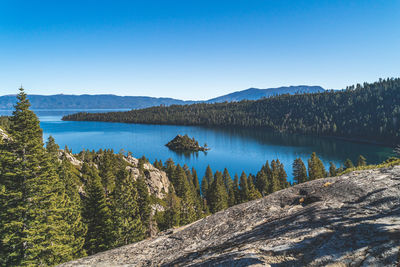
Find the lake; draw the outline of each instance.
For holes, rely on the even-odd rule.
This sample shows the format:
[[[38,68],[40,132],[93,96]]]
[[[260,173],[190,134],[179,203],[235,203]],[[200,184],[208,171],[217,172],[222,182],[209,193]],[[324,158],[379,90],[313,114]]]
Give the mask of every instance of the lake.
[[[255,174],[267,160],[279,159],[284,165],[290,179],[292,175],[292,162],[297,157],[301,157],[305,163],[314,150],[328,169],[330,160],[339,167],[348,157],[355,163],[360,154],[366,157],[368,163],[377,163],[383,161],[392,155],[392,148],[377,145],[338,140],[332,138],[275,133],[259,129],[211,128],[192,126],[147,125],[98,122],[65,122],[60,120],[63,115],[79,112],[79,110],[35,110],[41,121],[45,140],[51,134],[62,149],[66,144],[75,154],[84,149],[113,149],[116,153],[122,149],[127,152],[131,151],[136,158],[145,155],[152,163],[156,159],[160,159],[164,162],[169,158],[182,165],[186,164],[190,167],[195,167],[201,180],[208,163],[213,171],[222,170],[226,167],[232,176],[236,173],[240,175],[242,171]],[[199,141],[200,146],[206,143],[212,149],[205,153],[201,152],[190,154],[177,153],[168,149],[165,144],[178,134],[187,134]],[[0,110],[0,115],[10,115],[12,111],[6,110]],[[105,112],[108,110],[90,110],[90,112]]]

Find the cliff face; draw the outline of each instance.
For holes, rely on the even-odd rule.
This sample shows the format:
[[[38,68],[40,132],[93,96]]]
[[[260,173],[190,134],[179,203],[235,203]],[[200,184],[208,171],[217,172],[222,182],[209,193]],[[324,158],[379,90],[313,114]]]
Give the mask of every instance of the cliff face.
[[[166,193],[168,193],[170,188],[171,184],[165,172],[160,170],[156,168],[150,163],[145,163],[143,166],[145,177],[145,183],[148,185],[149,193],[161,199],[165,197]],[[128,166],[127,168],[130,174],[135,180],[139,177],[140,173],[138,167],[138,159],[134,158],[130,156],[128,156],[124,159],[132,166]]]
[[[148,188],[149,193],[160,199],[164,198],[166,193],[168,193],[171,184],[165,172],[160,170],[156,168],[150,163],[145,163],[143,166],[145,175],[144,179],[146,184]],[[124,156],[125,161],[129,163],[129,166],[126,167],[130,174],[135,180],[139,177],[140,173],[138,167],[138,159],[131,156]],[[65,155],[66,158],[75,166],[79,169],[83,164],[83,162],[70,153],[66,153],[65,151],[61,150],[59,156]]]
[[[320,179],[277,192],[261,199],[242,204],[217,213],[187,226],[161,233],[156,237],[64,264],[62,266],[114,266],[118,265],[131,266],[249,266],[373,266],[398,266],[400,239],[400,165],[392,168],[353,172],[339,177]]]
[[[0,128],[0,141],[4,139],[8,139],[9,137],[5,130],[4,130]]]

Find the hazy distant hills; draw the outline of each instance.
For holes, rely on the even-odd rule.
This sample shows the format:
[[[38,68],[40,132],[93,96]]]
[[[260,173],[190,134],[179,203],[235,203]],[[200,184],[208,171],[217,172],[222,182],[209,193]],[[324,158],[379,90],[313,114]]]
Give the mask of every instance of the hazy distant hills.
[[[246,89],[248,90],[239,91],[222,96],[208,100],[207,102],[213,103],[218,102],[234,102],[244,100],[257,100],[263,98],[267,98],[273,96],[284,94],[292,94],[313,93],[317,93],[325,91],[322,87],[318,86],[311,86],[301,85],[299,86],[294,86],[274,88],[264,89],[252,88]]]
[[[211,103],[228,101],[229,102],[245,100],[255,100],[282,94],[311,93],[324,92],[323,88],[319,86],[308,86],[302,85],[300,86],[295,86],[264,89],[251,88],[246,90],[236,92],[215,98],[205,101],[187,101],[170,98],[160,98],[140,96],[128,96],[106,95],[66,95],[62,94],[54,95],[28,95],[31,105],[33,109],[138,109],[162,105],[170,106],[171,105],[183,105],[204,102]],[[12,109],[16,101],[15,95],[0,96],[0,109]]]
[[[43,95],[28,95],[32,109],[125,109],[137,109],[162,105],[175,105],[192,104],[196,101],[186,101],[170,98],[161,98],[138,96],[128,96],[106,95],[69,95],[60,94],[56,95],[47,96]],[[8,109],[12,108],[16,101],[15,95],[0,96],[0,109]]]

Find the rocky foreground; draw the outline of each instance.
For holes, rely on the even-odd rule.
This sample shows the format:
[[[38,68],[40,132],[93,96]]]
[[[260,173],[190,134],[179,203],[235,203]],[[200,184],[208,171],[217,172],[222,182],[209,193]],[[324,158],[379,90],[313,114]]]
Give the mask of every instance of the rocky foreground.
[[[187,226],[161,233],[153,238],[64,264],[62,266],[217,266],[374,266],[399,266],[400,230],[400,165],[392,168],[353,172],[339,177],[320,179],[277,192],[261,199],[242,204],[217,213]]]

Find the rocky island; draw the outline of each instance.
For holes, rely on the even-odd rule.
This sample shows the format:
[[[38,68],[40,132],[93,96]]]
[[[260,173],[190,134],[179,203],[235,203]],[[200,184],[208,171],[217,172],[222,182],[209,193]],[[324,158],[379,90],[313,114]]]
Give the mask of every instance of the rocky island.
[[[165,145],[170,149],[175,151],[186,152],[192,152],[205,151],[209,150],[209,149],[206,144],[204,146],[200,146],[198,142],[194,138],[190,138],[187,134],[183,136],[182,135],[178,135],[172,140]]]

